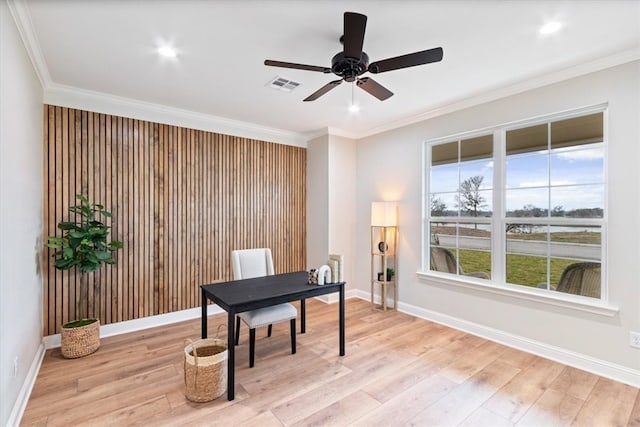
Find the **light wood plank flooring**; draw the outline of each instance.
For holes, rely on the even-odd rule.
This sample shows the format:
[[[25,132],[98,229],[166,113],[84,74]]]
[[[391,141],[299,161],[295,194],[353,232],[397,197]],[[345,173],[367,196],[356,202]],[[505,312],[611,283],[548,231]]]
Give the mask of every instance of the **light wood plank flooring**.
[[[329,305],[313,300],[307,303],[307,333],[298,337],[298,353],[290,355],[288,322],[275,325],[272,338],[266,338],[266,330],[257,330],[256,367],[248,368],[248,330],[243,324],[240,346],[236,350],[236,401],[228,402],[225,396],[209,403],[198,404],[187,401],[184,396],[182,356],[185,338],[198,339],[200,322],[195,320],[103,339],[99,352],[81,359],[64,360],[57,348],[47,352],[22,421],[25,426],[100,426],[104,425],[195,426],[407,426],[640,426],[640,395],[638,389],[452,329],[396,312],[380,312],[361,299],[347,300],[347,356],[338,357],[337,305]],[[210,336],[214,336],[217,326],[226,323],[226,313],[209,318]]]

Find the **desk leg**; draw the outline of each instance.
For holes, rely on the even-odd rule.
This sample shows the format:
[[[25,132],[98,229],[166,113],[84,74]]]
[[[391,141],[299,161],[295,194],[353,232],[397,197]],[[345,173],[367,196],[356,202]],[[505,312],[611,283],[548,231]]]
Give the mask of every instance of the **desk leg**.
[[[207,338],[207,298],[204,289],[201,289],[201,338],[203,339]]]
[[[304,299],[300,300],[301,306],[301,334],[304,334],[306,331],[306,301],[307,300]]]
[[[340,352],[340,356],[345,356],[345,294],[344,285],[340,287],[339,296],[339,328]]]
[[[235,335],[234,331],[235,325],[235,310],[229,308],[228,315],[228,360],[228,382],[227,386],[228,396],[228,400],[230,401],[234,400],[234,380],[235,374],[234,370],[235,360],[235,344],[234,339]]]

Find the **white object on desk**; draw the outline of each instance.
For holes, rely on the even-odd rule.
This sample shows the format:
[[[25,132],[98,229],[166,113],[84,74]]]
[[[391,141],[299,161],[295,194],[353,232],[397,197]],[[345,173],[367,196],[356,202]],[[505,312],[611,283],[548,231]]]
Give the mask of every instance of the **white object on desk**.
[[[317,272],[318,276],[318,285],[323,285],[326,283],[332,283],[331,280],[331,270],[329,266],[327,265],[323,265],[318,268]]]
[[[332,278],[334,283],[340,282],[344,282],[344,259],[343,255],[335,254],[330,254],[328,264],[332,271]]]

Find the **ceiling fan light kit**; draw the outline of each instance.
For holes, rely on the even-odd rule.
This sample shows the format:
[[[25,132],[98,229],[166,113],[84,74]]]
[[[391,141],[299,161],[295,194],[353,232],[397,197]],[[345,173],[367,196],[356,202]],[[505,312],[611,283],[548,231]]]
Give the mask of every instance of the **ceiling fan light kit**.
[[[353,12],[344,12],[344,33],[340,40],[343,44],[343,51],[334,55],[331,62],[331,67],[325,67],[272,60],[265,60],[264,65],[270,66],[320,72],[327,74],[332,73],[341,78],[328,83],[307,97],[303,101],[314,101],[345,81],[354,82],[359,87],[379,100],[383,101],[391,97],[394,93],[369,77],[359,77],[367,72],[374,74],[441,61],[443,57],[443,49],[440,47],[390,58],[369,63],[369,56],[363,50],[363,45],[367,19],[365,15]]]

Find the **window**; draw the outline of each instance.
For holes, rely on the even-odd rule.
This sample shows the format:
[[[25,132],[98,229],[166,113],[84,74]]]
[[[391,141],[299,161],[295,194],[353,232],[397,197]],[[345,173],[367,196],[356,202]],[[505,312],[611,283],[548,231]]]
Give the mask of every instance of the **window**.
[[[570,294],[590,298],[602,298],[603,233],[605,226],[604,132],[604,112],[600,110],[552,118],[545,121],[497,128],[484,135],[428,142],[426,147],[427,165],[425,242],[429,245],[424,252],[425,269],[458,276],[471,280],[491,280],[493,284],[532,288],[560,295]]]
[[[454,274],[489,279],[491,272],[491,228],[493,189],[493,135],[484,135],[475,137],[431,146],[431,158],[429,200],[429,209],[430,215],[429,228],[431,253],[430,260],[431,269]]]

